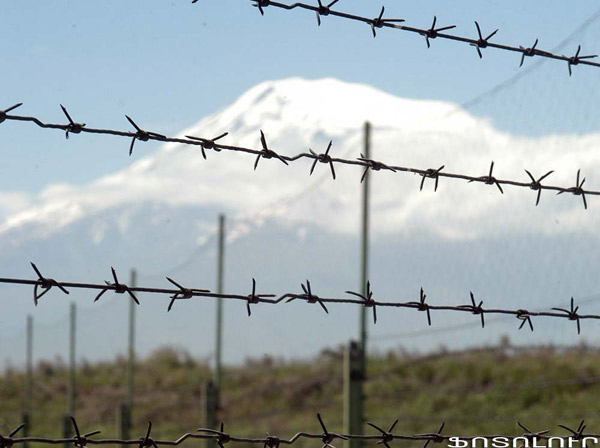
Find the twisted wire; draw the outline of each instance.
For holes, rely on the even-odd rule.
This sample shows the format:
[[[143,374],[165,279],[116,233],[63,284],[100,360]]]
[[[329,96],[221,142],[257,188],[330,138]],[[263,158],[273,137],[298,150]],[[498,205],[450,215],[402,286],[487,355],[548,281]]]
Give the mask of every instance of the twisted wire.
[[[140,448],[156,448],[160,445],[169,446],[179,445],[188,440],[198,439],[213,440],[222,448],[225,444],[232,443],[262,444],[264,448],[277,448],[283,445],[292,445],[302,439],[318,439],[323,444],[323,448],[335,448],[330,444],[335,441],[359,440],[381,444],[388,448],[393,440],[416,441],[425,441],[423,448],[428,446],[431,442],[440,443],[458,439],[465,441],[473,441],[477,439],[492,439],[501,437],[510,441],[517,440],[533,441],[538,440],[561,439],[565,441],[583,441],[587,438],[600,438],[600,434],[584,433],[586,426],[583,419],[575,430],[559,423],[559,427],[569,432],[569,436],[551,436],[548,430],[533,432],[520,422],[516,422],[525,432],[521,436],[509,435],[475,435],[463,436],[447,435],[442,433],[445,423],[435,432],[416,434],[402,434],[392,433],[399,420],[395,419],[387,431],[372,422],[366,423],[379,433],[375,435],[343,434],[328,431],[321,415],[316,414],[323,433],[299,432],[287,439],[269,435],[265,437],[242,437],[232,435],[224,431],[224,426],[222,422],[219,430],[200,428],[193,432],[186,433],[174,440],[163,440],[151,438],[152,422],[149,422],[145,435],[135,439],[124,439],[118,438],[102,439],[92,438],[101,431],[93,431],[82,435],[75,419],[70,417],[75,433],[73,437],[62,438],[40,437],[14,437],[26,425],[22,424],[6,436],[0,435],[0,447],[9,448],[18,444],[35,443],[58,444],[71,444],[76,447],[83,448],[88,445],[107,445],[111,444],[136,445]]]
[[[269,0],[251,0],[263,17],[265,8],[270,6],[286,10],[302,9],[315,12],[318,26],[320,26],[324,16],[333,16],[352,21],[364,23],[370,26],[374,38],[377,34],[377,29],[388,28],[418,34],[425,38],[427,49],[431,46],[431,40],[438,38],[463,43],[474,47],[480,59],[484,58],[482,50],[488,48],[517,53],[521,56],[519,68],[521,67],[527,57],[540,57],[567,62],[569,75],[572,76],[572,67],[578,65],[584,65],[600,67],[600,63],[589,60],[595,58],[599,55],[581,55],[581,44],[573,56],[560,55],[537,48],[539,42],[537,38],[531,47],[521,46],[513,46],[490,41],[499,30],[497,29],[485,36],[478,22],[474,21],[477,33],[477,38],[472,38],[450,34],[443,32],[456,28],[457,25],[437,26],[437,16],[434,16],[431,28],[420,28],[404,25],[405,19],[389,18],[384,18],[385,7],[382,7],[378,15],[374,17],[366,17],[331,9],[340,0],[334,0],[328,4],[324,5],[321,0],[317,0],[318,5],[312,5],[298,2],[290,4]]]
[[[170,300],[167,307],[169,312],[177,301],[198,298],[213,298],[225,300],[237,300],[245,303],[249,317],[252,313],[251,305],[288,303],[297,300],[312,304],[317,304],[329,315],[328,305],[354,304],[372,309],[373,321],[377,324],[377,308],[404,308],[426,313],[428,325],[432,326],[432,312],[449,311],[471,314],[478,317],[484,329],[486,315],[502,315],[513,316],[521,322],[519,328],[521,329],[526,325],[534,332],[533,317],[543,317],[565,319],[576,323],[578,335],[581,333],[581,320],[600,320],[600,314],[580,314],[572,296],[569,308],[552,308],[548,311],[531,311],[524,308],[515,309],[487,308],[483,307],[483,300],[477,299],[471,291],[469,303],[458,305],[434,305],[429,303],[422,287],[417,301],[387,301],[375,300],[371,285],[368,281],[366,295],[351,291],[346,291],[351,297],[344,298],[322,297],[314,293],[309,280],[301,284],[302,293],[288,292],[281,295],[258,293],[256,280],[252,279],[251,294],[221,294],[205,289],[185,287],[171,278],[165,278],[174,288],[162,288],[138,286],[130,286],[119,281],[115,269],[111,268],[113,282],[95,283],[84,283],[60,281],[43,276],[35,264],[31,263],[33,269],[37,275],[36,279],[0,278],[0,284],[13,284],[33,286],[33,297],[36,307],[41,298],[54,288],[68,295],[71,289],[98,290],[94,302],[98,301],[105,293],[110,292],[122,295],[126,294],[139,305],[140,301],[135,293],[146,293],[167,295]]]
[[[361,157],[353,159],[330,156],[331,141],[323,154],[311,150],[291,156],[282,155],[269,147],[264,131],[260,130],[261,149],[222,144],[219,140],[227,136],[227,132],[212,138],[189,136],[185,138],[171,137],[142,129],[127,115],[127,120],[134,128],[136,132],[86,127],[86,123],[78,123],[73,120],[64,106],[60,105],[68,121],[67,124],[46,123],[35,117],[8,114],[23,104],[18,103],[0,112],[0,123],[8,120],[33,123],[44,129],[54,129],[64,131],[67,138],[72,134],[84,133],[110,135],[132,139],[128,149],[131,156],[136,141],[155,141],[177,143],[196,146],[200,148],[203,158],[207,158],[207,149],[217,152],[228,151],[247,153],[255,156],[254,171],[258,168],[261,159],[275,159],[286,165],[304,159],[313,160],[309,173],[312,174],[319,163],[328,165],[334,181],[336,177],[334,165],[337,164],[357,166],[363,168],[362,182],[369,171],[386,171],[394,173],[410,173],[421,176],[420,191],[424,188],[425,181],[430,178],[434,183],[434,191],[437,191],[440,178],[444,178],[467,181],[474,184],[495,186],[503,194],[503,185],[530,189],[536,192],[535,206],[539,204],[543,190],[552,191],[559,195],[565,193],[581,197],[584,208],[588,208],[587,196],[599,196],[600,191],[582,188],[587,179],[582,177],[579,169],[576,174],[575,184],[571,186],[560,186],[541,183],[555,171],[553,170],[537,177],[529,170],[525,169],[528,180],[501,179],[494,176],[494,164],[493,160],[487,173],[478,176],[444,171],[445,165],[437,168],[418,168],[403,166]]]

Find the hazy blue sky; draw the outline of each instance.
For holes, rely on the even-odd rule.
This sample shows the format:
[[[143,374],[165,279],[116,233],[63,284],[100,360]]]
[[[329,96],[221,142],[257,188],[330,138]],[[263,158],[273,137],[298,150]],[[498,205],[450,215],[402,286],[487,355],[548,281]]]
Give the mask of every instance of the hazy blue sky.
[[[318,29],[314,14],[299,10],[289,12],[268,7],[263,18],[248,0],[200,0],[193,5],[188,1],[145,0],[63,1],[20,0],[0,3],[1,109],[20,101],[26,103],[17,113],[35,115],[48,122],[66,122],[58,104],[65,104],[74,119],[92,126],[131,130],[124,114],[132,116],[145,129],[172,135],[228,105],[251,87],[262,81],[292,77],[320,78],[329,77],[371,85],[401,97],[434,99],[469,105],[470,113],[489,118],[499,129],[526,136],[600,131],[598,116],[600,68],[576,67],[569,78],[566,63],[529,59],[519,70],[519,55],[488,49],[481,61],[473,47],[436,39],[428,51],[422,36],[382,29],[375,40],[368,26],[326,16]],[[473,20],[478,20],[486,34],[499,27],[495,40],[506,44],[530,46],[539,37],[539,48],[549,50],[560,44],[590,18],[598,19],[570,38],[561,53],[573,53],[581,42],[584,54],[600,52],[600,22],[597,1],[471,1],[451,2],[440,0],[421,2],[386,1],[386,16],[405,18],[410,25],[428,28],[435,13],[439,26],[457,24],[456,34],[476,37]],[[41,130],[30,124],[9,122],[0,124],[0,193],[21,192],[34,195],[53,183],[81,184],[130,165],[132,161],[160,147],[158,143],[138,143],[133,157],[127,157],[129,141],[105,136],[75,135],[67,141],[61,132]],[[581,266],[596,273],[595,267],[579,259],[581,251],[598,254],[583,238],[580,247],[561,242],[560,248],[580,275],[591,278]],[[364,15],[377,16],[382,3],[365,0],[341,0],[335,8]],[[574,289],[579,280],[565,275],[564,289],[579,298],[597,292]],[[515,285],[496,273],[513,265],[499,263],[487,268],[497,282]],[[469,102],[503,82],[507,87],[474,103]],[[478,267],[485,263],[471,256],[478,249],[467,248],[463,256]],[[545,266],[537,266],[535,243],[524,248],[541,273]],[[452,268],[471,281],[472,271],[459,265]],[[534,282],[526,270],[513,275],[520,281]],[[438,262],[450,284],[457,275]],[[525,239],[512,241],[516,254]],[[244,271],[235,281],[244,282],[251,276]],[[562,279],[561,272],[549,271],[555,279]],[[343,274],[354,277],[354,265]],[[436,262],[421,256],[419,263]],[[509,84],[519,72],[526,75]],[[18,261],[27,268],[28,258]],[[417,283],[410,291],[418,292]]]
[[[462,103],[518,73],[519,55],[488,49],[481,61],[471,46],[438,40],[427,50],[422,36],[382,29],[374,40],[368,26],[327,16],[319,29],[313,13],[299,10],[288,12],[269,7],[264,18],[245,0],[167,1],[163,0],[49,1],[3,2],[0,8],[2,69],[1,73],[0,108],[24,101],[19,113],[36,115],[48,121],[65,121],[58,104],[65,104],[75,120],[97,127],[130,128],[123,115],[131,115],[141,126],[170,135],[227,105],[247,89],[263,80],[299,76],[315,78],[332,76],[349,81],[367,83],[399,96],[438,99]],[[0,126],[0,191],[37,192],[50,182],[81,183],[129,164],[126,140],[97,136],[76,136],[67,142],[60,132],[42,131],[24,123],[5,123]],[[472,1],[450,2],[440,0],[424,2],[387,2],[386,16],[406,18],[408,24],[427,27],[436,13],[439,25],[458,24],[457,33],[475,37],[474,19],[478,20],[486,34],[499,27],[495,41],[529,46],[539,37],[541,49],[552,49],[599,8],[595,1],[550,1],[540,2],[504,1],[484,2]],[[547,86],[545,95],[536,94],[535,101],[540,110],[580,109],[580,97],[589,103],[596,93],[587,88],[597,82],[600,70],[576,66],[573,78],[568,78],[566,64],[548,61],[532,81]],[[521,121],[513,110],[519,106],[519,94],[511,94],[507,102],[474,110],[520,132]],[[365,15],[377,15],[381,2],[343,0],[335,7]],[[567,45],[565,52],[572,52],[582,40],[585,52],[600,51],[596,28]],[[567,131],[578,130],[582,120],[560,120],[555,126]],[[90,152],[105,152],[106,158],[86,166]],[[134,158],[158,146],[150,143],[138,146]],[[566,106],[556,101],[556,92],[561,92],[568,101]],[[524,130],[537,130],[530,120]]]

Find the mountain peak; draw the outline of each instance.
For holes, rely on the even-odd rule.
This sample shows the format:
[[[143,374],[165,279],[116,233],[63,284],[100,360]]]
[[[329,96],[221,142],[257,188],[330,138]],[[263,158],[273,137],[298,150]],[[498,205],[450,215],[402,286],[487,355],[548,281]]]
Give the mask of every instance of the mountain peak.
[[[221,124],[226,124],[232,132],[248,127],[257,128],[279,127],[282,122],[292,122],[301,128],[334,132],[350,129],[361,129],[365,121],[376,122],[377,126],[398,128],[407,125],[418,128],[429,127],[440,118],[446,118],[451,115],[458,115],[458,119],[444,120],[434,123],[437,129],[450,123],[454,129],[459,122],[462,127],[469,127],[481,122],[476,120],[453,104],[439,101],[407,99],[394,96],[368,85],[347,82],[332,78],[311,80],[295,77],[281,80],[263,82],[250,89],[231,105],[216,115]]]
[[[437,101],[400,98],[366,85],[345,82],[330,78],[316,80],[290,79],[264,82],[252,88],[223,110],[204,119],[180,134],[212,138],[226,131],[230,134],[219,142],[229,145],[261,148],[259,130],[264,130],[269,147],[284,155],[304,154],[310,148],[320,152],[333,139],[332,156],[349,158],[358,157],[363,146],[363,123],[368,120],[373,124],[372,146],[374,159],[391,164],[421,168],[445,166],[448,171],[485,174],[491,160],[502,161],[497,164],[498,176],[521,172],[525,166],[539,166],[554,169],[565,156],[564,146],[572,148],[565,165],[574,166],[577,154],[583,162],[594,146],[583,137],[573,141],[558,138],[544,142],[544,164],[537,158],[542,154],[535,151],[540,143],[533,140],[512,137],[496,130],[483,119],[472,116],[453,104]],[[129,166],[82,186],[47,187],[43,193],[31,200],[32,207],[9,217],[0,225],[0,238],[13,231],[13,242],[47,236],[68,227],[72,223],[111,209],[118,218],[134,204],[145,202],[162,205],[218,208],[233,215],[262,213],[282,202],[295,204],[285,219],[319,224],[330,223],[334,231],[355,232],[355,194],[362,170],[336,165],[337,179],[335,183],[321,182],[327,187],[301,202],[289,200],[316,188],[316,178],[328,172],[317,167],[315,176],[308,177],[311,161],[303,160],[286,167],[276,160],[265,160],[253,171],[254,157],[240,152],[206,150],[207,161],[197,146],[168,143]],[[468,196],[481,201],[460,201],[461,189],[457,187],[444,192],[453,198],[434,205],[434,198],[418,191],[418,178],[381,173],[374,182],[373,213],[386,223],[382,230],[394,233],[399,226],[404,232],[426,228],[447,238],[473,238],[475,217],[480,220],[478,230],[483,233],[495,225],[497,216],[486,212],[502,198],[487,198],[488,190],[471,191]],[[566,181],[567,170],[552,175],[555,182]],[[445,211],[448,204],[458,204],[464,209],[459,214],[456,205]],[[438,218],[447,220],[444,225],[438,225]],[[517,201],[530,200],[522,194]],[[397,191],[408,192],[398,196]]]

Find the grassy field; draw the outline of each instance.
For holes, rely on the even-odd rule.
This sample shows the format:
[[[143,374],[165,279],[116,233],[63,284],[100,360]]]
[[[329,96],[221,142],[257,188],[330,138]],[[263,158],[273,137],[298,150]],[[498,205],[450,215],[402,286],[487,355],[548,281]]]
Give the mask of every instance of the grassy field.
[[[366,419],[386,428],[397,417],[399,421],[395,433],[435,432],[443,420],[447,423],[445,433],[464,435],[479,433],[515,435],[523,433],[516,424],[517,419],[533,430],[552,429],[555,434],[566,434],[557,424],[576,427],[584,417],[590,431],[600,432],[600,351],[586,347],[519,349],[506,345],[498,347],[450,353],[441,352],[425,356],[419,356],[392,352],[369,359],[366,385]],[[320,431],[316,417],[317,411],[322,414],[330,431],[343,431],[343,356],[341,350],[328,350],[311,360],[284,362],[268,358],[246,362],[244,366],[225,368],[224,376],[223,404],[220,417],[225,423],[225,429],[233,434],[262,437],[267,433],[287,438],[299,431]],[[210,367],[175,349],[164,348],[136,364],[134,422],[134,438],[143,435],[148,421],[153,420],[153,437],[162,439],[173,438],[202,426],[203,416],[202,405],[204,384],[210,377]],[[125,399],[126,364],[122,358],[112,362],[80,363],[77,373],[77,419],[83,431],[101,429],[103,438],[116,436],[116,409]],[[44,361],[37,364],[34,375],[34,411],[32,417],[32,435],[61,436],[61,420],[67,407],[66,398],[68,374],[65,363]],[[20,423],[24,391],[24,372],[8,367],[0,378],[0,431],[3,435]],[[298,446],[320,446],[319,441],[308,441]]]

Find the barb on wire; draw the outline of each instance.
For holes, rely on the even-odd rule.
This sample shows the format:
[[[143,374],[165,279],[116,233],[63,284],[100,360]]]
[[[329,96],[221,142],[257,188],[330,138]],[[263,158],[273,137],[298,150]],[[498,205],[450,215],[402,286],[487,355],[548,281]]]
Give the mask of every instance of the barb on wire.
[[[351,291],[346,291],[346,293],[358,297],[364,301],[364,307],[373,307],[373,314],[374,324],[378,323],[377,322],[376,302],[373,298],[373,293],[371,290],[371,286],[370,281],[367,281],[366,290],[366,295]]]
[[[323,448],[335,448],[331,443],[334,439],[349,440],[346,436],[340,434],[334,433],[330,433],[327,429],[320,414],[317,413],[318,420],[323,430],[323,434],[321,436],[321,440],[323,444]]]
[[[492,161],[490,166],[489,173],[487,176],[483,176],[478,178],[479,179],[473,179],[469,180],[469,182],[473,182],[478,181],[482,182],[488,185],[496,185],[499,190],[502,194],[504,193],[502,188],[498,180],[494,177],[493,176],[494,162]]]
[[[530,440],[537,438],[539,439],[540,438],[546,434],[549,433],[549,430],[544,430],[536,432],[533,432],[530,430],[524,425],[519,422],[517,422],[518,426],[519,426],[525,431],[526,431],[523,435],[523,437],[525,437]]]
[[[572,66],[578,65],[579,64],[584,60],[596,58],[599,55],[592,55],[580,56],[581,49],[581,45],[579,45],[575,55],[571,57],[568,57],[567,61],[568,65],[569,76],[572,76]]]
[[[519,46],[519,48],[522,52],[519,68],[522,67],[523,63],[524,63],[525,57],[532,57],[536,55],[537,54],[542,54],[536,50],[539,41],[536,37],[536,39],[532,47],[527,47]]]
[[[420,290],[420,298],[418,302],[409,302],[408,304],[416,308],[418,311],[422,311],[427,313],[428,326],[432,326],[430,310],[430,305],[426,303],[426,295],[422,287]]]
[[[35,306],[37,306],[40,298],[50,291],[51,287],[56,287],[64,293],[68,295],[69,291],[67,290],[60,284],[55,280],[50,278],[45,278],[41,273],[35,264],[31,262],[31,266],[38,276],[39,283],[35,284],[33,293],[34,301]],[[38,292],[40,287],[43,291],[40,293]]]
[[[303,284],[301,284],[301,287],[304,292],[303,296],[297,297],[291,297],[285,302],[288,303],[299,298],[303,299],[308,303],[318,303],[328,315],[329,311],[321,299],[316,295],[312,293],[310,281],[307,278],[306,282],[306,286]]]
[[[250,295],[248,295],[248,299],[246,300],[246,304],[248,316],[251,316],[251,311],[250,304],[256,304],[261,303],[261,299],[275,297],[275,295],[273,294],[256,294],[256,281],[253,277],[252,282],[252,291]]]
[[[236,300],[245,302],[247,314],[251,316],[251,305],[260,304],[269,304],[273,305],[299,300],[311,304],[318,303],[328,315],[329,313],[328,305],[336,305],[349,304],[373,308],[373,320],[377,323],[377,308],[402,308],[426,313],[428,325],[432,325],[431,313],[440,311],[453,312],[461,312],[479,316],[483,329],[485,325],[485,317],[491,315],[509,315],[520,321],[520,330],[526,323],[533,332],[532,317],[545,317],[575,321],[580,335],[580,321],[586,319],[600,320],[600,314],[579,314],[579,307],[574,305],[574,298],[571,298],[570,308],[553,308],[548,311],[532,311],[521,308],[516,309],[500,308],[484,308],[482,300],[477,303],[474,293],[470,293],[471,305],[433,305],[426,302],[427,296],[421,287],[419,301],[382,301],[374,299],[371,282],[367,282],[365,295],[352,291],[345,291],[356,298],[340,297],[325,297],[314,294],[309,280],[301,286],[304,293],[286,292],[278,296],[274,294],[257,294],[256,279],[252,278],[252,290],[250,294],[218,294],[205,289],[184,287],[167,276],[167,281],[176,288],[164,288],[137,286],[129,286],[119,282],[115,270],[111,269],[114,282],[95,283],[59,282],[43,277],[35,267],[37,279],[0,278],[0,284],[32,285],[37,298],[37,289],[47,286],[46,290],[55,286],[64,291],[71,289],[93,290],[98,291],[95,301],[108,291],[112,291],[118,294],[128,294],[136,303],[140,303],[135,293],[143,293],[165,295],[169,300],[168,312],[176,300],[198,298],[215,298],[221,300]]]
[[[140,438],[139,448],[147,448],[151,447],[158,448],[158,446],[155,440],[150,436],[152,428],[152,423],[153,422],[149,421],[147,430],[145,436]]]
[[[317,0],[319,6],[317,11],[316,12],[317,23],[319,27],[321,24],[321,16],[325,16],[329,15],[330,11],[330,8],[336,4],[339,0],[334,0],[328,4],[327,5],[323,5],[321,1],[322,0]]]
[[[0,434],[0,447],[5,448],[9,448],[13,446],[14,442],[13,438],[19,431],[25,427],[25,423],[21,423],[21,424],[17,426],[14,430],[10,432],[8,436],[4,436]]]
[[[117,277],[115,269],[111,266],[111,270],[114,281],[114,283],[112,283],[105,281],[106,286],[98,293],[94,301],[95,302],[99,300],[103,294],[112,289],[115,293],[120,294],[128,293],[138,306],[140,303],[139,301],[132,291],[130,287],[125,284],[120,283]]]
[[[67,127],[66,132],[66,136],[65,134],[66,139],[69,139],[69,133],[77,134],[81,133],[82,129],[87,125],[84,123],[78,123],[74,122],[64,106],[61,104],[60,106],[63,112],[69,121],[69,125]]]
[[[466,44],[475,47],[480,58],[482,58],[481,48],[489,48],[521,54],[519,68],[523,65],[525,57],[540,57],[567,62],[570,76],[572,72],[572,66],[581,65],[600,67],[600,63],[589,61],[598,55],[580,55],[581,45],[574,56],[557,55],[547,51],[537,49],[538,42],[537,38],[532,47],[514,46],[489,41],[499,31],[496,30],[484,38],[479,25],[475,20],[478,33],[477,39],[463,36],[445,33],[447,31],[456,28],[455,25],[436,27],[438,16],[434,16],[433,22],[430,28],[420,28],[406,25],[404,19],[383,19],[384,7],[378,17],[372,18],[335,10],[330,9],[338,1],[336,0],[327,5],[323,5],[321,0],[317,0],[318,5],[298,2],[288,4],[270,0],[251,0],[254,7],[257,7],[261,15],[264,16],[264,8],[271,6],[286,10],[302,9],[315,12],[317,16],[317,24],[321,25],[321,16],[335,16],[343,19],[367,24],[371,27],[373,35],[376,35],[376,28],[386,27],[423,36],[426,40],[427,47],[430,48],[430,40],[440,38]],[[397,24],[404,21],[402,25]]]
[[[522,329],[525,323],[528,323],[529,327],[533,333],[534,329],[532,322],[531,317],[528,311],[523,309],[518,309],[516,318],[522,321],[519,327],[519,330]]]
[[[219,431],[211,429],[205,429],[201,428],[197,429],[198,432],[202,432],[210,434],[216,434],[216,442],[220,448],[224,448],[224,444],[229,443],[231,439],[230,435],[224,432],[224,424],[225,423],[221,422]]]
[[[574,430],[569,427],[565,425],[559,424],[558,426],[572,433],[571,439],[572,438],[576,440],[580,440],[583,436],[583,432],[586,427],[585,422],[586,421],[582,420],[581,421],[577,429],[578,430]]]
[[[172,295],[167,310],[169,312],[174,304],[176,300],[189,299],[193,298],[195,293],[210,293],[210,290],[204,289],[191,289],[185,288],[178,283],[169,277],[165,277],[168,281],[179,289],[179,291]]]
[[[558,192],[557,195],[564,193],[571,193],[576,196],[582,196],[584,207],[587,210],[586,192],[582,188],[586,180],[586,178],[580,181],[580,170],[578,170],[576,177],[576,182],[575,186]]]
[[[288,166],[288,162],[274,151],[268,148],[265,137],[264,132],[260,129],[261,136],[260,140],[262,145],[262,151],[258,153],[254,166],[255,171],[261,158],[261,157],[266,159],[275,158],[279,159],[283,163]]]
[[[362,183],[365,179],[369,170],[370,169],[374,171],[387,170],[397,173],[396,169],[385,164],[365,157],[361,152],[360,156],[357,160],[367,164],[367,165],[363,174],[360,181]]]
[[[378,426],[371,422],[367,422],[368,425],[372,427],[378,431],[382,434],[381,439],[377,444],[383,444],[387,448],[391,448],[389,442],[394,440],[393,430],[398,422],[396,418],[388,430],[389,431],[385,431]]]
[[[532,181],[530,187],[533,190],[539,192],[537,193],[536,204],[534,205],[538,206],[540,201],[541,193],[543,187],[541,183],[542,179],[543,180],[554,172],[554,170],[549,171],[538,179],[536,180],[531,173],[527,170],[525,170],[525,171],[531,180]]]
[[[417,436],[425,437],[429,437],[423,446],[423,448],[426,448],[429,444],[429,443],[433,441],[435,443],[442,443],[445,439],[443,435],[442,434],[445,424],[443,421],[439,429],[436,433],[430,433],[418,434]]]
[[[370,24],[372,32],[374,39],[376,36],[376,28],[383,28],[384,25],[388,24],[405,22],[405,19],[383,19],[383,15],[385,11],[385,7],[383,5],[379,16],[373,19]]]
[[[265,439],[263,448],[277,448],[280,446],[281,440],[280,438],[275,436],[270,436],[268,432],[266,437]]]
[[[420,191],[424,190],[423,189],[424,183],[426,178],[430,178],[435,179],[434,192],[437,192],[438,185],[440,172],[445,168],[445,165],[443,165],[437,169],[427,169],[425,172],[421,173],[422,178],[420,186]]]
[[[312,175],[316,165],[318,162],[326,164],[329,164],[333,179],[334,181],[336,178],[336,176],[332,158],[329,154],[333,141],[330,141],[326,150],[324,154],[316,154],[313,150],[309,148],[310,153],[315,157],[314,161],[311,167],[309,175]]]
[[[75,447],[84,448],[88,445],[88,438],[101,433],[101,430],[95,430],[85,434],[82,436],[80,432],[79,428],[75,419],[73,416],[69,416],[75,431],[75,435],[73,444]]]
[[[552,308],[552,309],[557,311],[564,312],[567,316],[569,320],[573,320],[576,321],[577,325],[577,331],[579,335],[580,333],[580,317],[577,313],[579,306],[575,307],[574,306],[574,299],[572,296],[570,304],[570,310],[562,308]]]
[[[212,139],[209,139],[198,137],[186,135],[186,138],[197,141],[201,142],[200,146],[202,155],[205,160],[207,159],[206,152],[205,154],[205,149],[212,149],[219,153],[221,149],[217,147],[215,142],[223,138],[228,135],[228,132],[225,132]]]
[[[448,26],[436,28],[437,17],[435,15],[434,17],[432,25],[429,29],[425,30],[420,30],[419,34],[423,35],[426,40],[427,47],[430,48],[430,39],[434,39],[440,36],[440,32],[455,28],[457,26],[455,25]]]
[[[44,129],[56,129],[68,132],[74,132],[110,135],[131,139],[130,151],[135,140],[150,140],[200,146],[203,158],[206,158],[206,149],[211,149],[218,152],[223,150],[247,153],[256,156],[254,167],[256,169],[261,158],[276,158],[286,165],[304,159],[308,159],[312,162],[310,174],[318,162],[329,164],[333,177],[336,177],[334,165],[338,164],[359,166],[363,170],[361,182],[365,179],[369,170],[376,171],[386,170],[395,173],[410,173],[422,176],[420,188],[423,188],[425,179],[430,178],[435,180],[434,190],[437,190],[440,177],[476,183],[495,185],[503,193],[503,185],[531,189],[538,191],[538,204],[542,190],[549,190],[558,193],[570,193],[576,196],[582,196],[583,202],[586,209],[588,196],[600,196],[600,190],[583,190],[585,179],[580,182],[578,173],[576,187],[567,187],[542,184],[541,181],[554,172],[553,170],[536,180],[529,171],[525,170],[529,180],[500,179],[493,176],[494,161],[491,163],[488,175],[484,176],[472,176],[467,174],[444,171],[445,165],[437,169],[430,168],[426,169],[396,165],[370,159],[361,154],[359,158],[351,159],[333,157],[329,153],[332,141],[323,155],[311,150],[291,156],[282,155],[269,148],[263,131],[261,129],[261,149],[227,145],[217,142],[228,134],[226,132],[212,139],[193,136],[187,136],[186,138],[166,137],[161,134],[142,130],[133,123],[137,132],[130,132],[108,129],[96,129],[85,126],[77,127],[77,123],[61,124],[45,123],[36,117],[11,115],[0,111],[0,123],[4,120],[31,122]],[[13,110],[22,103],[5,110]]]
[[[7,118],[7,114],[13,110],[23,105],[23,103],[18,103],[4,110],[1,110],[0,113],[0,123],[4,122]]]
[[[475,23],[479,38],[476,43],[469,44],[475,47],[481,60],[483,56],[481,50],[483,48],[487,48],[489,44],[489,40],[500,30],[497,29],[491,33],[485,38],[483,38],[480,26],[476,20]]]
[[[460,306],[463,308],[472,312],[472,314],[476,315],[480,315],[481,319],[482,328],[486,327],[485,326],[484,313],[483,307],[482,309],[483,301],[480,301],[478,305],[476,303],[473,292],[470,292],[471,305],[466,305]]]
[[[472,435],[464,436],[442,434],[446,423],[442,423],[437,432],[417,434],[394,434],[393,431],[398,421],[397,419],[393,422],[388,431],[384,431],[380,426],[369,421],[368,425],[375,429],[379,434],[374,435],[366,434],[342,434],[329,432],[319,412],[317,416],[322,433],[299,432],[288,439],[272,436],[267,433],[266,437],[259,438],[238,436],[225,432],[224,423],[220,424],[219,430],[204,428],[199,428],[195,431],[186,433],[174,440],[160,440],[151,438],[152,422],[149,422],[147,430],[144,436],[137,439],[110,439],[88,438],[98,433],[98,430],[82,436],[76,427],[76,436],[69,438],[57,438],[34,436],[15,438],[16,433],[25,425],[20,425],[7,436],[0,435],[0,448],[10,448],[16,445],[36,444],[57,445],[71,444],[80,448],[92,445],[129,445],[141,448],[157,448],[162,445],[175,446],[181,445],[190,440],[211,440],[221,448],[228,444],[261,445],[265,448],[277,448],[282,445],[293,445],[305,439],[309,440],[320,439],[323,448],[335,448],[332,444],[335,440],[359,440],[381,444],[386,448],[390,448],[392,440],[413,441],[423,441],[425,448],[432,442],[439,443],[457,440],[474,442],[482,439],[491,440],[501,437],[510,442],[521,441],[523,437],[533,441],[552,440],[561,439],[561,447],[566,442],[583,440],[589,437],[597,438],[599,434],[588,434],[584,433],[586,426],[583,419],[575,431],[562,423],[557,426],[568,431],[571,435],[551,436],[548,430],[533,432],[520,422],[516,423],[526,432],[522,435],[508,435],[504,436],[493,434]],[[75,421],[71,418],[74,425]]]
[[[144,142],[150,140],[150,138],[161,140],[165,140],[166,136],[154,132],[146,131],[140,128],[129,116],[125,115],[126,118],[130,123],[137,131],[133,137],[130,145],[129,152],[129,156],[131,156],[133,151],[134,145],[136,140],[142,141]]]
[[[254,0],[253,6],[257,7],[260,13],[260,14],[264,16],[264,8],[270,5],[270,0]],[[193,3],[198,0],[196,0],[191,3]]]

